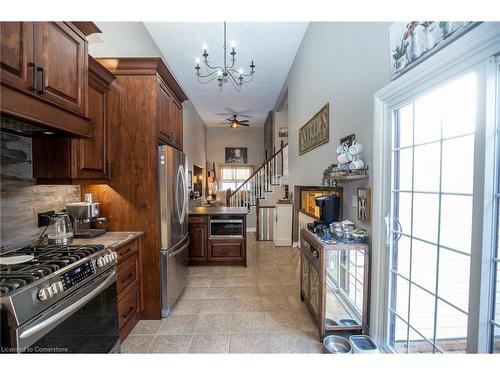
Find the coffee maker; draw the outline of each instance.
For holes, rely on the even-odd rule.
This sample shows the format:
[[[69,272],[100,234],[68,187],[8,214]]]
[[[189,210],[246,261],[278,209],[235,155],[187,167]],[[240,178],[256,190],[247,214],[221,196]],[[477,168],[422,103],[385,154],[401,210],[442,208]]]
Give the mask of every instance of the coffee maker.
[[[106,223],[106,217],[99,217],[100,211],[100,203],[94,201],[94,194],[84,194],[84,202],[70,203],[66,204],[65,208],[71,219],[73,228],[73,233],[74,237],[87,238],[92,238],[104,234],[106,231],[105,227]]]
[[[340,197],[331,195],[325,195],[315,199],[315,204],[320,210],[320,220],[315,220],[315,226],[322,225],[329,226],[331,223],[339,221],[340,217],[340,209],[341,201]]]

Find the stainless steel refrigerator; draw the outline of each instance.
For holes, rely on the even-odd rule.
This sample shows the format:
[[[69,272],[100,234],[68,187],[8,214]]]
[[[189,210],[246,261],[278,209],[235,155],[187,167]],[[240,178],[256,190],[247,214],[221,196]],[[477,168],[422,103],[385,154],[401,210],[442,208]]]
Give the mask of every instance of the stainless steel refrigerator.
[[[184,153],[168,145],[159,145],[158,150],[160,218],[161,242],[160,246],[161,260],[161,284],[162,316],[166,317],[186,286],[188,274],[188,265],[187,260],[189,243],[187,219],[188,215],[188,194],[187,185],[186,158]]]

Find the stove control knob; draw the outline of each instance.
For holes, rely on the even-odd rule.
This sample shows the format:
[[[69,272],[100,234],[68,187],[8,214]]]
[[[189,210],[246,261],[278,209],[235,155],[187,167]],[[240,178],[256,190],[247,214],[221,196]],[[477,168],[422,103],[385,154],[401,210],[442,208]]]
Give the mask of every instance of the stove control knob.
[[[104,254],[104,258],[107,265],[109,263],[113,261],[111,254],[107,254],[105,256]]]
[[[98,258],[96,262],[96,263],[98,267],[102,267],[106,265],[107,263],[107,261],[106,261],[104,256],[103,256],[99,258]]]
[[[43,288],[39,290],[38,295],[38,299],[40,299],[42,301],[52,298],[53,294],[54,294],[50,286],[46,288]]]
[[[52,284],[51,284],[50,288],[53,294],[53,295],[64,291],[64,287],[61,281],[57,282],[56,282]]]
[[[115,260],[115,262],[118,258],[117,252],[114,251],[110,253],[112,260]]]

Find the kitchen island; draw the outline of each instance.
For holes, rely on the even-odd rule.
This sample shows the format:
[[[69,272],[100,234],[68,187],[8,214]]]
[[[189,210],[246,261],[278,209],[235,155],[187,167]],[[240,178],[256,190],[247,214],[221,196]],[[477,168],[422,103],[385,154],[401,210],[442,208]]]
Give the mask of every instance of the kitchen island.
[[[248,213],[248,209],[244,208],[220,206],[203,206],[190,209],[189,214],[189,234],[190,238],[189,259],[189,265],[241,265],[246,267],[247,263],[246,250],[246,216]]]

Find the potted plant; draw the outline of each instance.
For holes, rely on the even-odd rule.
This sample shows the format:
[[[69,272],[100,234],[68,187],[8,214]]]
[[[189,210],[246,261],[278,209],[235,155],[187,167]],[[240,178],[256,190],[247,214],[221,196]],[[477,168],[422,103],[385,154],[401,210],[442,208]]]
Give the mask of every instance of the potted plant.
[[[393,49],[393,54],[394,68],[398,70],[405,66],[405,60],[409,43],[403,39],[402,38],[400,45],[396,46],[394,50]]]

